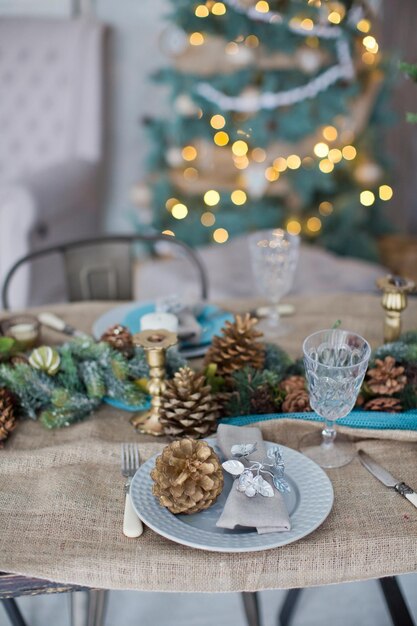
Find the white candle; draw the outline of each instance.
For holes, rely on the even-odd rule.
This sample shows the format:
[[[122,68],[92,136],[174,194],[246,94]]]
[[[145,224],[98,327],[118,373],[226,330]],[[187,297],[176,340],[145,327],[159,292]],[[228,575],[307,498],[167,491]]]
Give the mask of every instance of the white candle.
[[[178,318],[174,314],[162,312],[156,312],[143,315],[140,319],[140,330],[153,330],[162,329],[177,333],[178,329]]]
[[[33,324],[29,323],[19,323],[10,327],[8,333],[14,338],[19,341],[31,341],[37,338],[37,331]]]

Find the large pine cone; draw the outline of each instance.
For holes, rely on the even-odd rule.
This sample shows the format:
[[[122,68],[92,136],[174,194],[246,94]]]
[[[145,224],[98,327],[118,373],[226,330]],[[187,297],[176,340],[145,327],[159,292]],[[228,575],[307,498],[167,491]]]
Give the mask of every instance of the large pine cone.
[[[133,355],[134,347],[132,335],[127,327],[119,324],[116,324],[107,329],[100,339],[100,341],[106,342],[114,349],[122,353],[126,358],[130,358]]]
[[[15,428],[17,423],[15,412],[15,400],[13,394],[5,388],[1,388],[0,391],[0,447],[2,447],[4,442]]]
[[[212,344],[206,355],[205,360],[206,365],[213,363],[217,365],[217,375],[229,378],[234,372],[242,369],[247,366],[257,369],[262,369],[265,361],[265,345],[257,340],[264,335],[255,329],[258,320],[248,313],[244,315],[236,315],[233,323],[227,321],[222,331],[223,335],[214,337]]]
[[[285,379],[279,384],[279,388],[287,394],[297,390],[306,390],[306,381],[304,377],[299,375],[293,375]]]
[[[220,461],[214,450],[205,442],[186,438],[173,442],[164,448],[161,455],[157,457],[155,467],[151,472],[151,476],[154,482],[152,490],[154,495],[158,497],[160,504],[175,514],[183,513],[192,514],[208,508],[214,503],[222,491],[224,483],[223,473]]]
[[[166,435],[174,437],[188,436],[194,438],[204,437],[216,430],[219,413],[219,406],[215,398],[212,394],[210,385],[206,384],[205,376],[194,372],[188,367],[183,367],[176,372],[173,379],[166,382],[166,386],[161,398],[160,420]]]
[[[403,390],[407,382],[407,378],[404,374],[404,367],[396,365],[395,359],[388,355],[384,360],[376,359],[374,368],[368,370],[366,377],[366,382],[367,386],[371,392],[378,396],[386,395],[390,396]]]
[[[310,405],[308,392],[304,389],[296,389],[288,393],[282,405],[282,412],[289,413],[308,412],[312,410]]]
[[[402,411],[402,407],[400,402],[397,398],[389,397],[378,397],[370,400],[364,405],[364,409],[370,411],[378,411],[394,413]]]

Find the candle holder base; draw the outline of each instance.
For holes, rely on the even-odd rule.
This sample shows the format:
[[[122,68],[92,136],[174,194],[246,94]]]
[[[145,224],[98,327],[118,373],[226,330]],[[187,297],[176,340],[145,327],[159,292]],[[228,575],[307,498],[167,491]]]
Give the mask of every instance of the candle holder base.
[[[143,434],[150,434],[154,436],[163,436],[163,428],[159,420],[159,416],[152,412],[152,409],[150,409],[137,414],[130,419],[131,424],[134,426],[137,431]]]

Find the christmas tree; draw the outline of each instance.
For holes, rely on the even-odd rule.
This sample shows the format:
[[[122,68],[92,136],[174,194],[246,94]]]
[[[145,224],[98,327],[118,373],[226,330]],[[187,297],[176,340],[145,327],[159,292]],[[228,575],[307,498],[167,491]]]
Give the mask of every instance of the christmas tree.
[[[137,204],[143,208],[147,196],[152,207],[154,228],[195,245],[211,242],[223,243],[231,236],[260,228],[283,227],[340,254],[377,259],[377,237],[391,229],[384,215],[384,202],[391,199],[393,191],[385,172],[387,164],[381,144],[381,127],[388,121],[385,106],[386,85],[379,48],[373,29],[373,17],[363,3],[310,0],[232,0],[197,2],[193,0],[175,0],[170,17],[171,23],[162,34],[161,45],[172,60],[172,67],[160,71],[155,78],[170,87],[173,114],[167,119],[151,119],[147,124],[152,146],[149,162],[149,179],[136,189]],[[138,211],[138,228],[144,228]]]

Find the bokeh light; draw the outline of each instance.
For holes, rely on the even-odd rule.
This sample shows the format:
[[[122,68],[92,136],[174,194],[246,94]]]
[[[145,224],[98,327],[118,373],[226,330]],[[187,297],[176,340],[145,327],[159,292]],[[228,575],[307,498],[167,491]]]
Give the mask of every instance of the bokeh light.
[[[238,190],[234,190],[231,194],[231,199],[234,204],[239,206],[244,204],[247,200],[247,196],[245,192],[243,190],[237,189]]]
[[[216,243],[224,243],[228,240],[229,236],[228,232],[226,229],[222,228],[218,228],[214,231],[213,236],[213,238]]]
[[[195,147],[190,145],[186,146],[182,149],[182,158],[186,161],[192,161],[196,159],[197,155],[197,151]]]
[[[215,190],[208,190],[204,195],[204,202],[209,206],[214,206],[218,204],[220,200],[220,194]]]
[[[375,201],[375,196],[373,192],[369,190],[365,190],[360,193],[360,201],[362,205],[367,206],[371,206]]]
[[[185,204],[180,203],[176,203],[173,207],[171,211],[172,216],[176,219],[180,220],[185,218],[188,214],[188,209]]]

